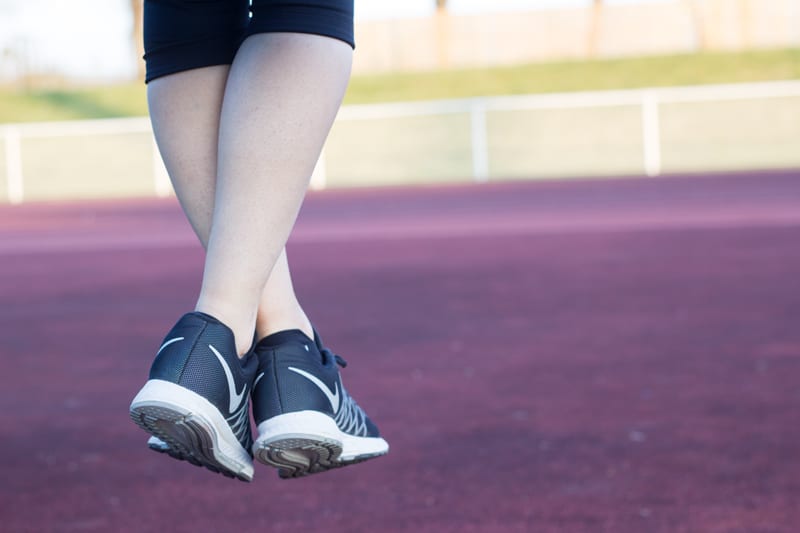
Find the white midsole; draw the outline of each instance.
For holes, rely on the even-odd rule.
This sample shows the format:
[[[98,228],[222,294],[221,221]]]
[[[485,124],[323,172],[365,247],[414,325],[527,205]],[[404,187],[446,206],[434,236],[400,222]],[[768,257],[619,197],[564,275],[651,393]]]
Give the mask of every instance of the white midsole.
[[[300,411],[276,416],[258,424],[258,438],[254,444],[254,451],[282,438],[292,438],[301,437],[331,439],[341,442],[342,452],[338,459],[345,461],[363,455],[386,454],[389,448],[388,444],[382,437],[358,437],[342,432],[331,417],[316,411]]]
[[[240,463],[242,467],[252,475],[252,461],[248,453],[241,445],[225,419],[217,408],[205,398],[186,388],[167,381],[154,379],[147,382],[133,400],[130,407],[131,411],[152,407],[165,408],[184,415],[192,415],[195,420],[199,420],[208,431],[214,442],[214,456],[224,464],[230,459]]]

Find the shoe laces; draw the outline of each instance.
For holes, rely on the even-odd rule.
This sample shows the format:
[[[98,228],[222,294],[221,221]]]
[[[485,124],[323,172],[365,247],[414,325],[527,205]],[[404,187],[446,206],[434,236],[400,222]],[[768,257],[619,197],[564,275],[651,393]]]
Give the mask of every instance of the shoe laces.
[[[327,348],[322,347],[324,348],[320,348],[320,352],[325,360],[333,359],[341,368],[345,368],[347,366],[347,362],[340,356],[334,353]]]

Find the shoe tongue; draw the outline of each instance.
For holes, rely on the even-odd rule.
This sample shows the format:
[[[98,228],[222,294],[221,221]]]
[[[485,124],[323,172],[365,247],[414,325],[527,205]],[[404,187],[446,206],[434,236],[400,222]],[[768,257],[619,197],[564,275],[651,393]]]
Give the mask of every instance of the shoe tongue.
[[[298,329],[292,329],[290,330],[285,330],[274,333],[264,338],[258,342],[257,347],[273,347],[291,342],[302,344],[314,344],[313,342],[305,333]]]

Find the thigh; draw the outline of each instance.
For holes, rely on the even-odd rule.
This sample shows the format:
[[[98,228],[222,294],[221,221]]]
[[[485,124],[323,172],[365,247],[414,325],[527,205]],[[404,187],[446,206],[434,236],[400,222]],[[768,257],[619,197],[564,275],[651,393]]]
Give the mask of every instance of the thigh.
[[[258,33],[278,32],[305,33],[326,36],[341,40],[354,47],[353,15],[354,17],[353,0],[304,0],[300,1],[280,0],[252,0],[252,18],[247,31],[247,35]]]
[[[247,30],[249,19],[249,0],[144,0],[144,45],[147,70],[146,81],[162,76],[186,70],[221,64],[230,64]]]

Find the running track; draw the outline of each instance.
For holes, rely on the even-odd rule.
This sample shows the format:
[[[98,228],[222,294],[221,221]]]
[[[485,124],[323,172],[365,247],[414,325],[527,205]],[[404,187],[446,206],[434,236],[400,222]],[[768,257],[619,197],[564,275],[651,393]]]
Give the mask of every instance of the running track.
[[[0,531],[230,531],[615,532],[796,532],[800,526],[800,171],[721,176],[521,183],[434,188],[334,191],[310,195],[289,247],[299,291],[328,344],[349,360],[344,382],[380,425],[392,448],[387,458],[301,480],[280,481],[272,470],[257,465],[254,484],[238,483],[147,451],[145,434],[127,419],[128,403],[143,382],[155,348],[172,322],[193,304],[203,257],[175,202],[156,200],[0,207]]]

